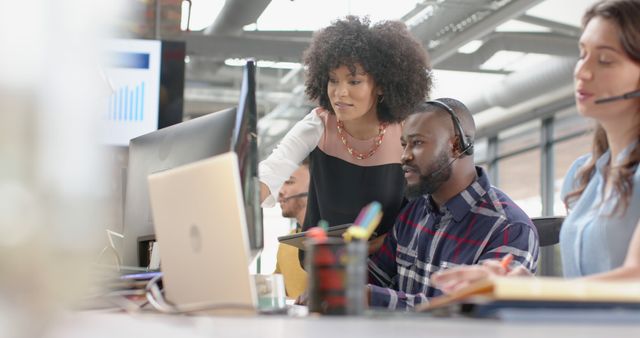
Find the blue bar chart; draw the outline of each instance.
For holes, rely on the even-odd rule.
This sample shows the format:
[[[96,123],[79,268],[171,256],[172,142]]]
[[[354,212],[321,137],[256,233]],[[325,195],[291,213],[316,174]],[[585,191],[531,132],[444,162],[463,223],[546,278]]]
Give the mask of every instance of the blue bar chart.
[[[106,145],[128,146],[131,139],[158,129],[161,57],[161,42],[156,40],[129,39],[119,40],[110,40],[105,46],[103,66],[105,80],[108,90],[102,98],[102,109],[100,113],[102,124],[101,138]]]
[[[123,86],[115,90],[110,99],[108,104],[107,119],[113,121],[143,121],[145,117],[144,115],[145,87],[145,82],[140,82],[140,83],[131,87],[129,86]]]

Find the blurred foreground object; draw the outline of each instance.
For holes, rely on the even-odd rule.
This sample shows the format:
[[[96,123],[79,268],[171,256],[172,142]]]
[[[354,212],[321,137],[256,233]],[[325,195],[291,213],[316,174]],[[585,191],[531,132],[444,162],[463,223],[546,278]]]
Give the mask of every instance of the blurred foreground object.
[[[121,1],[102,1],[60,0],[56,1],[34,0],[12,1],[0,0],[0,41],[3,51],[0,55],[0,337],[29,337],[41,335],[57,312],[71,305],[83,292],[88,283],[88,269],[95,259],[102,244],[99,236],[110,221],[104,210],[108,187],[102,146],[98,144],[96,137],[105,85],[99,74],[99,40],[108,36],[109,19],[115,15]]]

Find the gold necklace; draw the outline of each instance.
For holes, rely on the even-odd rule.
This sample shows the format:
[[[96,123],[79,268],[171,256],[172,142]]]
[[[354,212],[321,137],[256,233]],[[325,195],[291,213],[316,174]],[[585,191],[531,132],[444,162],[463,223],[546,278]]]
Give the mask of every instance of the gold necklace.
[[[361,160],[368,158],[374,154],[382,143],[386,129],[388,123],[380,123],[378,133],[374,139],[372,148],[366,153],[361,153],[353,149],[349,144],[344,134],[344,125],[341,120],[337,120],[337,126],[338,134],[342,142],[346,147],[350,155],[356,159]]]

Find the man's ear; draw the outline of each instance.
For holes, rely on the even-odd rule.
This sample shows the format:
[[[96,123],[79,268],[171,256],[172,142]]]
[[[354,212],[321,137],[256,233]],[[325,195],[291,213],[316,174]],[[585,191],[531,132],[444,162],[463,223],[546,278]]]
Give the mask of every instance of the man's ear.
[[[461,143],[457,135],[456,135],[452,137],[451,136],[450,141],[453,157],[458,157],[462,155],[463,150],[461,147]]]

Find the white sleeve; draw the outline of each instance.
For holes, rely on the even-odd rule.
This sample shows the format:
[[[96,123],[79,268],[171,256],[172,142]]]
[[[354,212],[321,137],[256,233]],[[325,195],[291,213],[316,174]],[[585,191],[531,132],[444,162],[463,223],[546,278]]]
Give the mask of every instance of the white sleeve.
[[[299,166],[302,161],[310,154],[317,145],[324,131],[324,124],[322,119],[317,115],[315,108],[301,120],[295,124],[269,156],[268,158],[260,162],[259,167],[259,173],[260,181],[268,186],[271,194],[262,202],[262,207],[271,207],[275,205],[276,199],[279,191],[282,185]]]

